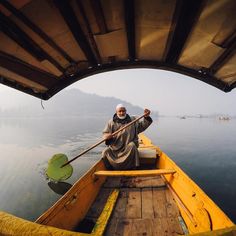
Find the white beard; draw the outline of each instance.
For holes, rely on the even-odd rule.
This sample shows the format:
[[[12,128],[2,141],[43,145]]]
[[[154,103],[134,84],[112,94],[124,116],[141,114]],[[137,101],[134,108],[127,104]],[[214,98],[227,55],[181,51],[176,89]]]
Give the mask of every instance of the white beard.
[[[119,119],[120,119],[122,120],[126,118],[126,115],[122,116],[117,115]]]

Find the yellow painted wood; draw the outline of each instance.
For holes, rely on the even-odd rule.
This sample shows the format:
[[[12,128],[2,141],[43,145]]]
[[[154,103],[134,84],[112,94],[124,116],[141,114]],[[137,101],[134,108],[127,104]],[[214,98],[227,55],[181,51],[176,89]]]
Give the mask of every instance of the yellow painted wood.
[[[153,146],[153,145],[150,139],[148,138],[143,134],[139,134],[139,146],[141,147],[145,146],[145,147],[149,146]]]
[[[176,172],[172,177],[166,175],[165,178],[169,183],[191,214],[193,218],[197,224],[196,226],[186,213],[181,206],[179,207],[182,215],[188,227],[189,233],[197,233],[206,231],[206,227],[205,222],[212,221],[212,229],[218,229],[235,225],[233,223],[224,213],[199,187],[167,156],[163,151],[158,161],[158,163],[160,168],[175,168]],[[208,212],[208,214],[199,214],[199,211]]]
[[[48,225],[56,227],[63,229],[71,230],[77,226],[80,221],[84,218],[88,210],[92,204],[96,197],[100,189],[106,178],[101,176],[101,177],[94,178],[93,173],[97,170],[104,170],[105,168],[102,160],[95,165],[82,177],[75,183],[69,191],[50,208],[36,220],[36,222],[44,225]]]
[[[173,169],[177,172],[172,175],[165,175],[165,179],[169,184],[184,205],[184,208],[180,202],[176,201],[182,216],[189,230],[190,234],[204,232],[208,231],[209,227],[215,230],[234,226],[234,224],[214,202],[208,197],[206,193],[183,172],[165,153],[160,150],[158,150],[159,156],[157,160],[157,168],[164,169]],[[150,148],[155,147],[148,138],[142,137],[142,146],[148,145]]]
[[[106,204],[100,216],[97,221],[91,234],[87,234],[83,233],[69,231],[56,228],[49,226],[42,225],[25,220],[3,212],[0,212],[0,235],[17,236],[15,235],[21,236],[19,235],[30,236],[32,235],[37,236],[47,235],[64,236],[86,236],[91,235],[98,236],[102,236],[103,234],[115,204],[119,194],[119,190],[115,189],[111,194],[108,199]]]
[[[232,236],[236,235],[236,226],[232,226],[234,227],[230,227],[223,229],[217,230],[205,232],[197,234],[194,234],[194,236]]]
[[[104,232],[108,222],[110,216],[112,212],[116,202],[119,194],[119,190],[117,189],[115,189],[111,194],[108,199],[104,208],[95,225],[92,232],[92,235],[100,236],[103,235]]]
[[[139,170],[121,171],[97,171],[93,174],[96,176],[109,176],[113,177],[126,176],[134,177],[145,176],[152,176],[161,175],[174,174],[176,171],[173,169],[157,169],[153,170]]]
[[[22,219],[14,216],[10,214],[4,212],[0,212],[0,235],[3,236],[47,236],[51,235],[56,236],[87,236],[90,234],[80,233],[74,232],[60,229],[49,226],[42,225]]]
[[[168,187],[175,199],[175,200],[188,217],[189,219],[196,228],[197,224],[197,223],[193,217],[192,213],[191,213],[179,197],[169,183],[165,180],[163,176],[162,176],[164,180],[165,183]]]

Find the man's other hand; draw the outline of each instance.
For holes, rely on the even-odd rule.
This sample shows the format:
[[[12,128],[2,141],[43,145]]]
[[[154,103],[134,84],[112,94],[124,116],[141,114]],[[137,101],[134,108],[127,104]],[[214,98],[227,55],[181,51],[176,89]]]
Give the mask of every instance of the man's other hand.
[[[144,109],[144,112],[145,116],[143,117],[148,117],[150,115],[151,111],[148,109]]]

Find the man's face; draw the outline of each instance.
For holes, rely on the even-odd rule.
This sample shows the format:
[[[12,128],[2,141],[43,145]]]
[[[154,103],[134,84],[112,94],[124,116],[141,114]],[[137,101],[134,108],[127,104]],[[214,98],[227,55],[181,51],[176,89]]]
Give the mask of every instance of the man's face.
[[[116,110],[117,117],[118,116],[120,118],[125,118],[126,116],[126,109],[123,107],[119,108]]]

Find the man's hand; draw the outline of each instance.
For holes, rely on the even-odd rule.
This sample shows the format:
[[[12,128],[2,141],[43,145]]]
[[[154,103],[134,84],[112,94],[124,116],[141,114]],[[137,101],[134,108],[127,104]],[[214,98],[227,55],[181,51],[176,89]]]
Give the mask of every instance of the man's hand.
[[[104,139],[108,140],[113,138],[112,134],[108,133],[103,135]]]
[[[150,115],[151,111],[148,109],[144,109],[144,112],[145,116],[143,117],[148,117]]]
[[[111,133],[107,133],[103,135],[103,137],[105,140],[105,144],[109,146],[110,144],[111,146],[114,141],[115,140]]]

